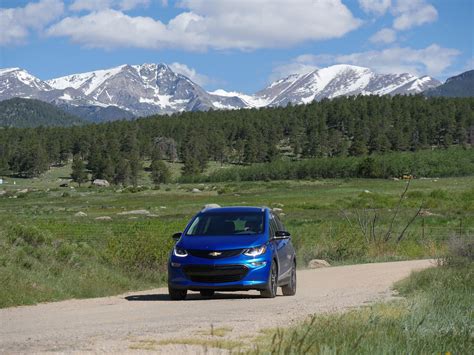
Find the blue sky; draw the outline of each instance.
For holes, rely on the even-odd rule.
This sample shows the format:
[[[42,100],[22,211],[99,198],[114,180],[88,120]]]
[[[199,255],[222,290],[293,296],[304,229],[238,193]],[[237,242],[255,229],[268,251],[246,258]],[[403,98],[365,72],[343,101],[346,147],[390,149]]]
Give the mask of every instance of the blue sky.
[[[178,1],[164,0],[15,0],[0,0],[0,67],[21,67],[43,80],[69,74],[107,68],[123,64],[166,63],[210,90],[219,88],[250,93],[260,90],[272,80],[297,72],[303,72],[338,63],[366,66],[380,72],[410,72],[417,75],[430,75],[441,80],[473,68],[473,44],[474,1],[470,0],[182,0]]]

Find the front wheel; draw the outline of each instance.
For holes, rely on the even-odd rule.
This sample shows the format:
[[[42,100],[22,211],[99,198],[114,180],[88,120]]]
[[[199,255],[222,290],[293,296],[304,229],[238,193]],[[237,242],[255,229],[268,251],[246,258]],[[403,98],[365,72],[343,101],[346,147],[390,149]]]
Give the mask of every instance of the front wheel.
[[[260,295],[265,298],[272,298],[276,297],[277,291],[278,274],[278,270],[277,266],[275,262],[272,262],[271,267],[271,269],[266,289],[260,291]]]
[[[296,286],[297,282],[296,275],[296,266],[294,262],[291,271],[290,282],[286,285],[282,286],[282,292],[284,296],[292,296],[296,294]]]
[[[185,289],[176,289],[169,286],[168,285],[168,290],[171,300],[183,300],[186,298],[187,294],[187,290]]]

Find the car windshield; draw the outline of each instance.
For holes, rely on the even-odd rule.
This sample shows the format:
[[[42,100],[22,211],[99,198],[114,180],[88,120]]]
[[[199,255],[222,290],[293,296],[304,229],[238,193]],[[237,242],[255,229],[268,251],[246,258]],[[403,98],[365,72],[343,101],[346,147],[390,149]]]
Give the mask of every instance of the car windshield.
[[[264,227],[264,212],[235,212],[233,213],[204,213],[197,216],[192,223],[186,234],[189,236],[207,236],[230,235],[251,235],[263,233]]]

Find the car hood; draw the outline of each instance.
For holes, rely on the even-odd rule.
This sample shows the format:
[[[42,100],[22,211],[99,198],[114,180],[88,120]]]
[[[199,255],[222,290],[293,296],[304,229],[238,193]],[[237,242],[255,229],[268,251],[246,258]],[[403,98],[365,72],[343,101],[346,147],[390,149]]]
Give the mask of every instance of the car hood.
[[[223,236],[183,236],[178,243],[178,247],[190,250],[225,250],[242,249],[260,246],[260,245],[265,244],[266,240],[265,235],[261,234],[254,235],[245,235]]]

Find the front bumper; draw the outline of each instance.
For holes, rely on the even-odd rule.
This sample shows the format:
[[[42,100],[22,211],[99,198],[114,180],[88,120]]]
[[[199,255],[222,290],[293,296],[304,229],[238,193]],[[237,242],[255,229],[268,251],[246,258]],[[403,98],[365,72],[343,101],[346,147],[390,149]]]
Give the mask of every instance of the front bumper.
[[[255,258],[246,257],[242,255],[236,257],[214,260],[190,256],[184,258],[180,258],[172,256],[168,264],[168,282],[169,286],[177,289],[200,290],[208,289],[233,291],[242,290],[261,290],[266,287],[270,271],[270,263],[266,260],[265,255]]]

